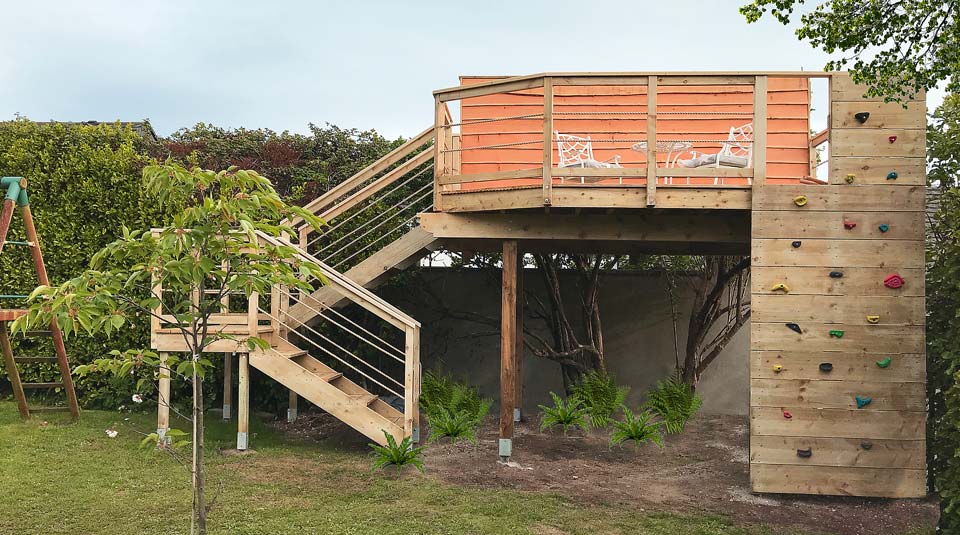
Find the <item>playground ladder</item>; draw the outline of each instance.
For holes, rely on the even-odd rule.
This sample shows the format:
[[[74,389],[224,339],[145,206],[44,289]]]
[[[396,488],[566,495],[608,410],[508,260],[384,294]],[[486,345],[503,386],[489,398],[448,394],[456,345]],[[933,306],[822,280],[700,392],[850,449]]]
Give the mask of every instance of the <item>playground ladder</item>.
[[[0,349],[3,355],[4,364],[22,418],[29,418],[30,412],[53,411],[69,411],[73,418],[79,418],[79,409],[62,334],[55,321],[51,322],[49,332],[42,332],[51,335],[56,356],[46,357],[22,357],[14,356],[6,323],[26,314],[27,310],[5,309],[0,308]],[[49,285],[49,280],[46,271],[38,237],[29,205],[26,180],[20,177],[2,177],[0,184],[7,192],[0,213],[0,254],[6,245],[26,247],[30,249],[39,285]],[[56,363],[61,377],[60,381],[31,383],[22,383],[17,364],[43,364]],[[60,388],[66,393],[67,407],[28,407],[24,389],[51,389]],[[26,237],[25,241],[6,241],[7,236],[14,212],[14,205],[20,206]],[[0,299],[13,299],[26,297],[15,295],[1,295]],[[28,333],[34,336],[41,333]]]

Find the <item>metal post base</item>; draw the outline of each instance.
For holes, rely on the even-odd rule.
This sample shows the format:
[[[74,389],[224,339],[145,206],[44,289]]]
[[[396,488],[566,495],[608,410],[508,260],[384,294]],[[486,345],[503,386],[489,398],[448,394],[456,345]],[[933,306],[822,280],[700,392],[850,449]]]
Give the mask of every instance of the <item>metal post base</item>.
[[[512,439],[499,439],[499,455],[502,461],[507,462],[512,455]]]
[[[514,408],[514,422],[520,422],[522,417],[520,408]]]
[[[169,428],[157,428],[157,432],[158,438],[157,447],[169,446],[171,442],[170,438],[167,434]]]
[[[297,418],[298,414],[298,410],[296,409],[289,409],[288,407],[287,414],[287,419],[288,423],[293,423]]]
[[[416,444],[420,442],[420,429],[418,428],[414,428],[411,435],[413,444]]]
[[[228,421],[231,419],[231,406],[227,404],[226,403],[223,407],[222,413],[223,420]]]
[[[243,451],[248,449],[249,444],[248,441],[248,433],[242,432],[237,432],[237,450]]]

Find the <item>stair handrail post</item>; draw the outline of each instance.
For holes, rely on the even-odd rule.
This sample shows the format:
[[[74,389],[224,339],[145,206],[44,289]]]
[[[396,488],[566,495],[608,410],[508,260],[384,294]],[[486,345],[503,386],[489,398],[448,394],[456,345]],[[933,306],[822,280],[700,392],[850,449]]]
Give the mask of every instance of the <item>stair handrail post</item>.
[[[434,155],[433,159],[434,163],[434,206],[437,211],[441,211],[441,192],[440,179],[447,174],[446,158],[447,142],[447,130],[452,130],[451,123],[451,117],[448,106],[438,95],[435,99],[434,145]]]
[[[419,441],[419,404],[421,368],[420,363],[420,326],[406,326],[405,331],[405,362],[404,385],[404,435],[412,438],[415,443]]]
[[[247,313],[249,337],[256,337],[258,333],[259,317],[259,294],[256,290],[250,293],[248,301],[248,308]]]

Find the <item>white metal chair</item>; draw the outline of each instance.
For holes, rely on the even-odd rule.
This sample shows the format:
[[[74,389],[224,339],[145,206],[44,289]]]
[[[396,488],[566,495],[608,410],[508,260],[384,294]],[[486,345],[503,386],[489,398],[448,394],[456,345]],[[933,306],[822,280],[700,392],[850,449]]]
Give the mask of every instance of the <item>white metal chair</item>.
[[[728,139],[722,143],[719,152],[715,154],[707,154],[691,151],[692,158],[688,160],[677,160],[676,164],[680,167],[694,168],[703,167],[730,168],[748,168],[752,166],[753,144],[753,127],[751,122],[742,126],[730,128]],[[719,177],[715,177],[715,184],[719,182]]]
[[[604,161],[596,160],[593,153],[592,142],[588,134],[586,138],[567,134],[562,134],[555,130],[554,134],[557,144],[559,158],[558,167],[563,168],[575,167],[584,168],[623,168],[620,164],[620,156],[616,155]],[[584,183],[584,177],[581,177],[581,183]]]

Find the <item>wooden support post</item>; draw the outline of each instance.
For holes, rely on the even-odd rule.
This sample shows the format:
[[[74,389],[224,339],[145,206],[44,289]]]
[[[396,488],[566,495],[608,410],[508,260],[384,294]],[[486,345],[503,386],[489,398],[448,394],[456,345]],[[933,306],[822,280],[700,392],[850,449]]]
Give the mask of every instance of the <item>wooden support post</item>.
[[[657,76],[649,76],[647,87],[647,142],[646,161],[647,165],[646,184],[646,202],[647,206],[656,206],[657,167],[656,134],[657,106],[657,99],[658,83]]]
[[[0,322],[0,350],[2,350],[4,365],[6,369],[17,404],[19,412],[22,418],[26,419],[30,416],[28,407],[19,374],[14,357],[7,328],[6,322]]]
[[[755,80],[754,91],[753,145],[753,164],[754,170],[753,183],[754,191],[765,184],[766,173],[767,123],[767,92],[768,80],[767,76],[757,76]]]
[[[552,141],[553,137],[553,79],[547,76],[544,80],[543,92],[544,90],[543,113],[543,158],[542,169],[543,191],[543,204],[549,207],[552,203],[552,161],[553,145]]]
[[[238,419],[237,450],[243,451],[249,448],[249,353],[240,353],[238,361]]]
[[[231,419],[232,389],[232,354],[228,352],[223,353],[224,363],[223,392],[223,402],[222,417],[224,421],[228,421]]]
[[[75,419],[79,418],[79,408],[63,337],[62,332],[54,319],[50,324],[50,331],[56,355],[58,368],[62,378],[63,387],[71,416]],[[39,285],[46,286],[50,284],[42,255],[39,238],[36,230],[29,205],[24,204],[21,208],[26,240],[34,245],[30,247]]]
[[[288,401],[287,420],[289,424],[295,422],[298,416],[298,399],[299,397],[296,391],[290,389],[288,392]]]
[[[520,422],[522,418],[522,393],[523,387],[522,360],[524,347],[523,324],[523,308],[524,304],[523,291],[523,276],[524,272],[523,259],[523,252],[518,250],[517,257],[516,296],[515,339],[516,339],[514,355],[515,359],[515,385],[514,408],[514,422]]]
[[[440,178],[444,176],[446,172],[444,165],[445,150],[448,148],[446,144],[445,124],[445,106],[438,95],[435,99],[434,147],[434,157],[433,161],[434,171],[434,211],[442,211],[442,200]]]
[[[157,426],[158,444],[170,442],[166,434],[169,429],[169,419],[171,396],[171,371],[168,365],[169,352],[159,352],[159,359],[160,363],[159,368],[158,391],[158,407]]]
[[[501,333],[501,401],[499,440],[499,455],[502,461],[508,461],[512,454],[512,440],[514,432],[514,412],[516,396],[517,332],[517,289],[518,245],[515,240],[503,241],[502,270]]]
[[[411,437],[415,443],[420,441],[419,424],[419,408],[418,404],[419,396],[420,372],[419,352],[420,348],[420,328],[409,326],[405,330],[405,368],[404,391],[404,434]]]

